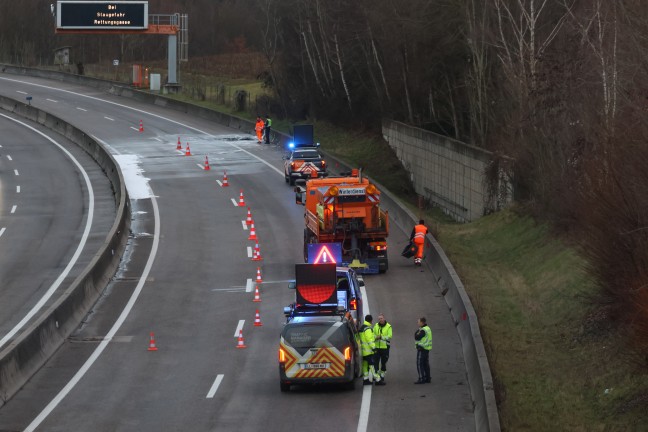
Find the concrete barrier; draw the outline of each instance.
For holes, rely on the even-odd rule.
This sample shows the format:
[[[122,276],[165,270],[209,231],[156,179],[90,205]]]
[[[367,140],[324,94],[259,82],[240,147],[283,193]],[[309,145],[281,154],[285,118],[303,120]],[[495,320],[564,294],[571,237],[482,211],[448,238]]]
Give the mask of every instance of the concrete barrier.
[[[477,431],[500,432],[500,426],[491,373],[481,336],[477,317],[470,300],[461,281],[441,247],[432,236],[428,235],[426,239],[426,257],[425,264],[432,273],[441,289],[455,323],[461,340],[474,409]],[[98,80],[57,72],[39,71],[35,69],[7,67],[6,72],[29,75],[34,71],[38,76],[86,85],[106,90],[110,93],[169,108],[250,133],[254,130],[254,122],[232,116],[195,105],[132,89],[126,86],[106,81],[102,83]],[[376,182],[381,192],[383,208],[389,211],[390,223],[396,225],[407,234],[417,221],[415,215],[410,211],[392,194]],[[331,166],[331,160],[344,169],[350,170],[351,166],[323,151]],[[279,132],[282,145],[291,137]]]
[[[49,308],[41,313],[39,317],[14,340],[0,352],[0,406],[4,405],[45,363],[74,331],[93,306],[117,270],[128,240],[131,218],[129,201],[122,174],[115,159],[97,142],[83,132],[60,119],[25,103],[0,96],[0,108],[39,123],[73,141],[88,153],[104,171],[112,185],[117,211],[115,220],[102,246],[84,270]]]

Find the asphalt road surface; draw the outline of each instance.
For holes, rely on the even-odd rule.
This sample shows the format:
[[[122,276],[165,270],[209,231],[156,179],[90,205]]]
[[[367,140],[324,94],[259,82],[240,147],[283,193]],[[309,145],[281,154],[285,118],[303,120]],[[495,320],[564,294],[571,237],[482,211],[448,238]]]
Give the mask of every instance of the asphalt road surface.
[[[256,143],[252,135],[170,110],[104,94],[96,90],[37,79],[4,75],[0,79],[0,93],[13,97],[33,96],[32,104],[65,119],[98,138],[131,172],[134,164],[142,171],[126,177],[130,195],[134,195],[132,237],[119,273],[88,319],[47,364],[0,412],[0,430],[92,431],[366,431],[474,431],[475,423],[460,342],[445,303],[431,274],[398,256],[409,235],[393,227],[388,242],[392,251],[389,271],[383,275],[367,277],[365,306],[375,317],[381,311],[393,325],[394,335],[385,387],[358,387],[353,392],[336,387],[294,387],[288,394],[279,391],[277,354],[279,333],[285,320],[281,309],[293,300],[286,281],[294,278],[294,264],[302,261],[303,207],[294,204],[294,193],[284,182],[280,150]],[[426,316],[435,337],[431,356],[432,384],[412,385],[417,378],[413,336],[419,316]],[[243,225],[250,206],[264,261],[251,261],[249,232]],[[257,269],[262,274],[261,303],[252,302]],[[236,329],[242,328],[247,349],[237,349]],[[258,308],[263,326],[252,326]],[[226,170],[230,187],[219,186]],[[236,206],[243,190],[246,207]],[[202,169],[208,155],[211,171]],[[193,156],[183,155],[188,142]],[[152,332],[157,351],[150,351]],[[184,150],[175,150],[179,136]]]
[[[0,310],[0,348],[9,344],[43,310],[53,302],[81,272],[100,248],[115,218],[115,204],[110,184],[106,176],[88,155],[63,137],[32,123],[0,110],[0,297],[2,306]]]

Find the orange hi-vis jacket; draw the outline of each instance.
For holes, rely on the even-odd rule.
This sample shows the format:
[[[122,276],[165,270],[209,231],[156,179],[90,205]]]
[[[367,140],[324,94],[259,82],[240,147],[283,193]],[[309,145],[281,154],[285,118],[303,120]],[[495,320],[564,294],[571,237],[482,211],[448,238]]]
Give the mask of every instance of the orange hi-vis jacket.
[[[413,239],[414,243],[417,244],[423,244],[425,241],[425,237],[428,231],[425,225],[419,225],[421,224],[414,226],[414,231],[415,233]]]
[[[256,122],[255,129],[257,132],[261,132],[262,131],[264,127],[264,123],[263,120],[260,120]]]

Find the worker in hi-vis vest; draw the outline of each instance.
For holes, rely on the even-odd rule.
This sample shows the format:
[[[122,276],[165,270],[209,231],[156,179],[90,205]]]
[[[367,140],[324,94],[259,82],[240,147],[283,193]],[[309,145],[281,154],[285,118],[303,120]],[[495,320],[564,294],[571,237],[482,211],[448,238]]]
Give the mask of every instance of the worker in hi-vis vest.
[[[360,341],[362,358],[363,384],[366,385],[373,385],[374,373],[375,339],[372,327],[373,319],[371,315],[366,315],[365,320],[360,329]]]
[[[417,247],[417,251],[414,260],[415,265],[420,266],[422,262],[424,249],[425,237],[428,232],[428,228],[424,225],[424,221],[422,218],[417,225],[413,229],[411,234],[410,239]]]
[[[385,385],[386,364],[389,358],[390,347],[392,336],[392,328],[391,324],[387,322],[382,312],[378,317],[378,322],[374,325],[373,329],[375,340],[376,351],[374,364],[376,376],[375,381],[375,385]]]
[[[264,122],[260,116],[257,116],[256,124],[255,125],[255,129],[257,137],[258,143],[262,143],[264,127],[265,127],[265,123]]]

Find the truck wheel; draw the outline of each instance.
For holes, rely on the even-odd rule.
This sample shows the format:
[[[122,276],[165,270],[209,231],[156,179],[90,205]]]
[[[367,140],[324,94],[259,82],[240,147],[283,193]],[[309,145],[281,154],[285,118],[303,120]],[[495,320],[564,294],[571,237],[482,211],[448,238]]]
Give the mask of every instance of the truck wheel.
[[[379,261],[379,273],[381,274],[386,273],[386,272],[388,269],[388,260],[386,259]]]
[[[291,176],[290,176],[288,181],[290,186],[294,186],[295,182],[295,179]]]
[[[281,392],[289,392],[290,390],[290,384],[284,383],[285,382],[280,382],[280,388]]]
[[[288,175],[284,173],[285,182],[288,183],[289,183],[289,177]]]

